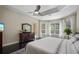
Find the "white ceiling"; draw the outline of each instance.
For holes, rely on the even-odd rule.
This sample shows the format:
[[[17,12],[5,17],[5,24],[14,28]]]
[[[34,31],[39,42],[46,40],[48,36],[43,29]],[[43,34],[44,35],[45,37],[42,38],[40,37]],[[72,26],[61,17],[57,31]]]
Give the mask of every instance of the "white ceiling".
[[[17,9],[23,11],[27,13],[28,12],[34,11],[36,9],[36,5],[9,5],[8,7],[16,8]],[[57,7],[57,5],[42,5],[40,10],[38,11],[42,12],[52,8]]]
[[[57,12],[46,15],[42,16],[35,16],[31,13],[27,13],[33,11],[34,11],[36,7],[36,5],[10,5],[6,6],[6,7],[12,10],[15,10],[17,13],[18,11],[27,15],[34,18],[41,20],[51,20],[61,18],[63,17],[71,14],[77,10],[78,6],[74,5],[76,6],[69,5],[71,6],[67,5],[62,8],[62,9]],[[45,12],[46,11],[48,12],[53,10],[50,9],[52,9],[59,6],[60,5],[41,5],[41,7],[39,11],[41,13]],[[62,4],[62,6],[63,6],[63,5]]]

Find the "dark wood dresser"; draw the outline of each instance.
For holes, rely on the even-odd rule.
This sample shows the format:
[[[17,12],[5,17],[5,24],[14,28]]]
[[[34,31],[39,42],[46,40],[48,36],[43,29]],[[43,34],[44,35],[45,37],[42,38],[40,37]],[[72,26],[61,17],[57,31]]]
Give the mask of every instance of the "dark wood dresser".
[[[2,53],[2,32],[0,32],[0,53]]]
[[[24,43],[27,43],[34,40],[35,36],[35,34],[30,32],[22,32],[24,33],[20,33],[19,36],[19,41],[20,49]]]

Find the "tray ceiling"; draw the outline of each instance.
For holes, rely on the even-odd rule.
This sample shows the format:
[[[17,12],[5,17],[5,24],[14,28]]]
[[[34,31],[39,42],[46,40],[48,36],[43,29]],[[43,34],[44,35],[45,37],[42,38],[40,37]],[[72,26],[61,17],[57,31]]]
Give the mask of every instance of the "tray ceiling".
[[[78,6],[75,5],[75,6],[74,5],[40,5],[41,7],[39,11],[41,13],[43,14],[43,16],[37,15],[37,16],[33,15],[33,13],[28,13],[28,12],[34,11],[36,9],[36,5],[8,5],[4,7],[10,8],[8,8],[17,12],[19,12],[27,15],[34,18],[39,19],[39,20],[51,20],[51,19],[57,19],[66,16],[74,12],[77,10]],[[56,11],[58,9],[58,11]],[[56,10],[55,9],[56,9]]]

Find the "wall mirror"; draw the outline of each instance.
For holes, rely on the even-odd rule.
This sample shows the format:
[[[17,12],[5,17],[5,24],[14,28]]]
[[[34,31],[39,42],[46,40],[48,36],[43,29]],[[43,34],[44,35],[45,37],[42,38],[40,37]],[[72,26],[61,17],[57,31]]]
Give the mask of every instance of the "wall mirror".
[[[27,23],[23,23],[22,26],[23,33],[24,32],[31,32],[32,30],[32,25],[31,25]]]

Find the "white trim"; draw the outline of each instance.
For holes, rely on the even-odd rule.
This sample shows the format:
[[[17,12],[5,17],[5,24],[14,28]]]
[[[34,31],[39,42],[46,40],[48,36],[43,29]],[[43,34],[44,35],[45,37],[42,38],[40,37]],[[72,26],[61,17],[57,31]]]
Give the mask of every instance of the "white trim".
[[[3,47],[6,46],[13,44],[18,43],[18,41],[14,42],[5,44],[3,44]]]

